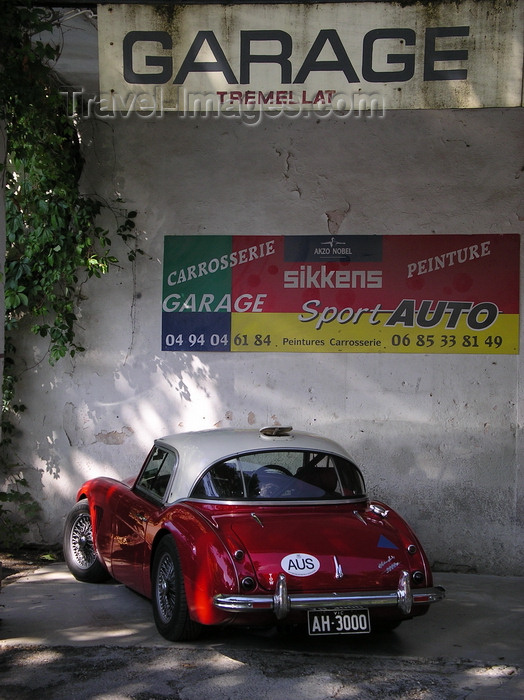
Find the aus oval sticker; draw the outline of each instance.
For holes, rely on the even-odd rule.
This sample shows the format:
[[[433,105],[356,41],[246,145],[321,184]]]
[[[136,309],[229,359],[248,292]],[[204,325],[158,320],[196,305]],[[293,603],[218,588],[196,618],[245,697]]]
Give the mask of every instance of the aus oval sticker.
[[[312,555],[301,553],[294,553],[288,555],[282,559],[281,564],[282,569],[287,573],[295,576],[304,577],[312,575],[318,571],[320,567],[320,563],[318,559]]]

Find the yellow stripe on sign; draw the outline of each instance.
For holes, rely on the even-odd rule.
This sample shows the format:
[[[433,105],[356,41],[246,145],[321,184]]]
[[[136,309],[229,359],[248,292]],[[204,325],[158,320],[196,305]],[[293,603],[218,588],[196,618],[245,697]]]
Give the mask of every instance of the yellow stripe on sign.
[[[468,327],[465,316],[459,320],[455,328],[446,328],[447,318],[434,328],[406,327],[400,324],[390,327],[383,325],[390,316],[390,312],[374,314],[371,324],[372,314],[362,314],[355,323],[342,323],[336,320],[322,324],[321,328],[316,328],[315,322],[300,321],[297,313],[232,313],[231,351],[288,352],[394,353],[444,354],[519,354],[519,314],[499,315],[496,321],[486,330],[473,330]]]

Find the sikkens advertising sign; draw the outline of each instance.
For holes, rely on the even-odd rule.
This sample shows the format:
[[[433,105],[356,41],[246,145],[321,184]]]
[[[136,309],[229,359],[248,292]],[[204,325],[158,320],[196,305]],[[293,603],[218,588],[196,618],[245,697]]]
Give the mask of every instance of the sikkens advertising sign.
[[[519,264],[520,236],[515,234],[485,235],[313,236],[165,236],[162,314],[162,351],[396,353],[519,354]]]
[[[101,111],[152,114],[169,110],[181,112],[216,112],[224,115],[262,111],[299,113],[305,111],[345,113],[360,110],[466,108],[520,106],[522,98],[523,34],[524,14],[519,0],[436,0],[432,2],[372,2],[241,4],[102,5],[98,8]]]

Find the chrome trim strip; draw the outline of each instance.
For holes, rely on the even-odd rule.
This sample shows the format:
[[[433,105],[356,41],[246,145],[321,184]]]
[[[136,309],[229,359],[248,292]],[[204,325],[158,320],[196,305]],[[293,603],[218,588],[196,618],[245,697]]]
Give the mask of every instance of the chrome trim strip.
[[[287,590],[287,584],[285,575],[281,573],[278,577],[277,582],[276,591],[273,600],[273,607],[277,619],[284,619],[290,611],[290,599]]]
[[[261,520],[256,513],[252,512],[250,513],[251,517],[263,528],[264,526]]]
[[[410,580],[410,576],[407,571],[403,570],[400,576],[397,592],[398,598],[398,606],[403,614],[409,615],[411,611],[413,603],[413,597],[411,591]]]
[[[304,611],[317,608],[341,608],[368,607],[372,608],[390,606],[398,606],[404,614],[409,614],[405,602],[405,595],[402,580],[402,574],[398,590],[390,591],[360,591],[343,593],[311,594],[288,594],[284,575],[280,573],[275,594],[241,595],[217,594],[213,600],[214,606],[221,610],[237,613],[264,611],[274,611],[278,619],[283,619],[291,610],[300,610]],[[439,586],[411,591],[413,605],[429,604],[443,600],[445,596],[445,589]]]
[[[343,578],[344,574],[342,567],[339,562],[336,556],[336,555],[333,556],[335,571],[335,579],[339,579]]]
[[[431,587],[433,588],[422,589],[418,589],[412,590],[414,604],[428,604],[441,601],[445,598],[445,589],[441,586]]]
[[[168,503],[168,505],[175,505],[187,503],[190,504],[193,502],[217,505],[252,506],[262,507],[269,506],[315,506],[346,505],[366,502],[369,499],[367,495],[356,497],[342,497],[334,499],[319,499],[319,498],[288,500],[270,499],[250,499],[246,498],[228,499],[204,497],[200,498],[194,497],[183,497]]]

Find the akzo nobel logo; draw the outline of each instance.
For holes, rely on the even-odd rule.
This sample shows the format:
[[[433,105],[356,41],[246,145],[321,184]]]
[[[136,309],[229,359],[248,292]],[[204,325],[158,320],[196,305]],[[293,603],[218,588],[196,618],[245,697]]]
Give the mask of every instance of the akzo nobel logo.
[[[301,553],[294,553],[288,555],[282,559],[281,566],[284,572],[291,575],[302,577],[304,577],[312,575],[318,571],[320,567],[320,563],[318,559],[312,555]]]
[[[343,240],[338,240],[332,237],[328,240],[324,241],[314,249],[314,256],[351,256],[352,252],[351,247]]]

